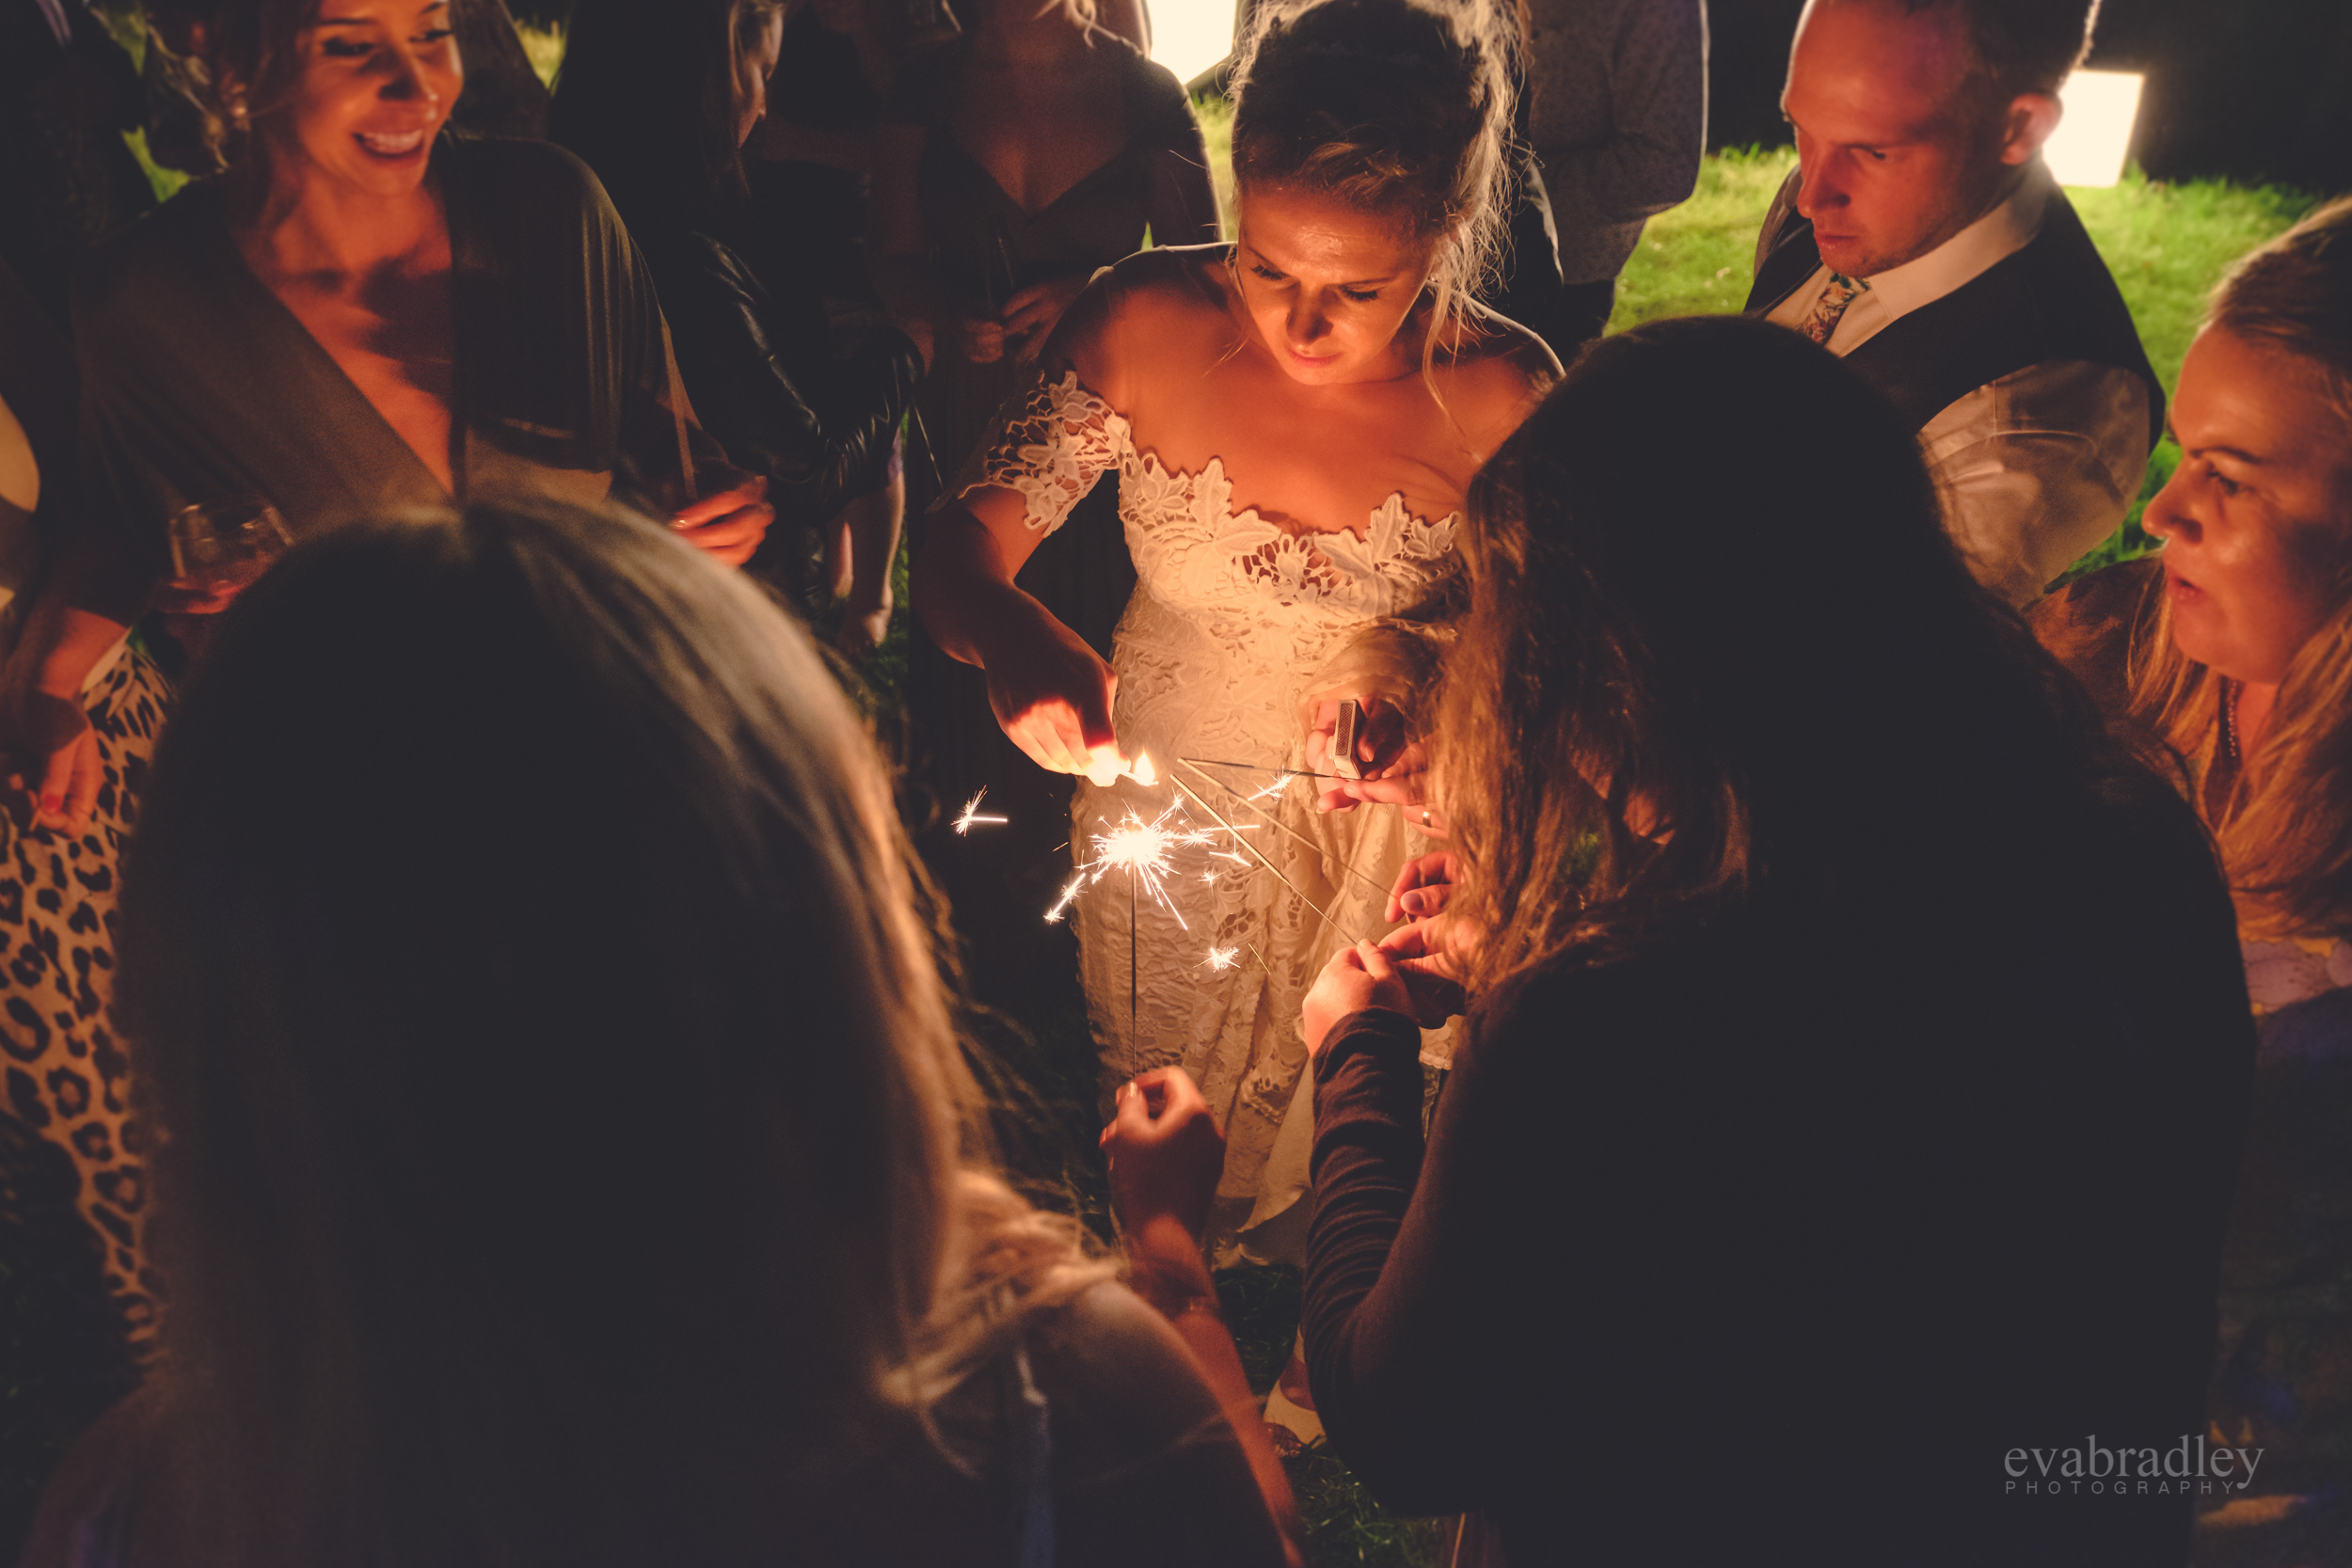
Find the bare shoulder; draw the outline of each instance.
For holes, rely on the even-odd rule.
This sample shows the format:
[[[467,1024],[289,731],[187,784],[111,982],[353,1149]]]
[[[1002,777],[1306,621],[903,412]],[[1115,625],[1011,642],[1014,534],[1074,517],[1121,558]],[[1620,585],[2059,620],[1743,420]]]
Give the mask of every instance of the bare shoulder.
[[[1484,454],[1490,454],[1524,420],[1562,377],[1562,367],[1547,344],[1528,328],[1482,309],[1451,345],[1440,351],[1433,366],[1448,405]]]
[[[1040,1322],[1031,1341],[1035,1375],[1053,1413],[1060,1554],[1071,1563],[1118,1564],[1120,1568],[1215,1562],[1233,1568],[1281,1562],[1280,1541],[1243,1451],[1189,1352],[1162,1316],[1118,1283],[1095,1286]]]
[[[1232,325],[1222,295],[1225,246],[1214,245],[1143,250],[1098,272],[1058,324],[1045,353],[1048,359],[1075,369],[1086,383],[1118,408],[1129,408],[1139,377],[1166,368],[1173,356],[1219,350],[1211,341]]]
[[[1197,327],[1204,316],[1225,317],[1225,269],[1228,247],[1222,245],[1156,247],[1131,255],[1096,275],[1088,293],[1100,296],[1105,309],[1115,312],[1122,325],[1132,329]]]
[[[1036,1341],[1039,1375],[1061,1414],[1108,1433],[1119,1429],[1153,1442],[1172,1439],[1206,1420],[1222,1427],[1216,1402],[1180,1338],[1163,1317],[1126,1287],[1108,1281],[1089,1289],[1041,1320]]]

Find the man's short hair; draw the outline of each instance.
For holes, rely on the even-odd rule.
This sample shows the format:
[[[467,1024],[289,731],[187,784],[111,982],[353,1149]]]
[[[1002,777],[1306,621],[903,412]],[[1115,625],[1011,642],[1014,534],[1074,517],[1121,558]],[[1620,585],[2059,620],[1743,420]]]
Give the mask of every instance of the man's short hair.
[[[2054,94],[2088,54],[2101,0],[1903,0],[1907,12],[1914,14],[1946,6],[1956,6],[1963,17],[1978,60],[1979,71],[2004,102],[2027,93]]]

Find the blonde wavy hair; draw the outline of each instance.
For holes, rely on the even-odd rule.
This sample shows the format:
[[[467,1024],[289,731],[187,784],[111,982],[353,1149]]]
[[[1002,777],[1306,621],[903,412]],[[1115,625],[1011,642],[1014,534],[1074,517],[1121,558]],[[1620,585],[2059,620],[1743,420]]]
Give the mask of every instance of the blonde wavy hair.
[[[2352,931],[2352,485],[2346,485],[2347,510],[2333,529],[2289,540],[2310,579],[2326,584],[2332,609],[2328,620],[2293,658],[2261,744],[2243,759],[2222,800],[2200,802],[2219,848],[2246,935],[2270,940]],[[2216,291],[2204,326],[2317,369],[2343,420],[2342,470],[2352,478],[2352,198],[2330,203],[2237,264]],[[2230,683],[2183,655],[2172,641],[2167,602],[2136,643],[2130,674],[2132,713],[2187,763],[2192,779],[2208,779],[2229,735],[2224,709]]]
[[[1034,1317],[1113,1274],[1072,1221],[1033,1209],[999,1174],[981,1093],[958,1035],[929,889],[898,823],[886,769],[807,636],[749,584],[642,519],[536,499],[348,527],[297,548],[243,600],[163,741],[123,903],[123,1003],[167,1138],[156,1166],[173,1301],[167,1326],[173,1437],[244,1562],[642,1563],[717,1541],[746,1560],[785,1545],[778,1498],[821,1507],[826,1467],[930,1407]]]
[[[1489,0],[1271,0],[1260,9],[1233,70],[1232,159],[1240,201],[1253,183],[1293,183],[1335,197],[1359,211],[1398,215],[1422,238],[1441,237],[1430,279],[1432,317],[1422,356],[1426,373],[1441,341],[1453,342],[1471,329],[1475,302],[1500,266],[1513,198],[1516,17],[1504,18]]]

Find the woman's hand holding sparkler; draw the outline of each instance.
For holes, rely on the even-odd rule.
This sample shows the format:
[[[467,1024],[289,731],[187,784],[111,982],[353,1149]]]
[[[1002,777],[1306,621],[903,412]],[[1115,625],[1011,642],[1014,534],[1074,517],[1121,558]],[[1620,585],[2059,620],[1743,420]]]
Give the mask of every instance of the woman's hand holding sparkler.
[[[1302,1531],[1294,1494],[1219,1309],[1216,1289],[1200,1249],[1201,1237],[1222,1167],[1225,1144],[1200,1089],[1182,1068],[1147,1070],[1120,1088],[1113,1120],[1100,1139],[1108,1157],[1111,1191],[1122,1222],[1132,1289],[1164,1315],[1193,1354],[1240,1442],[1284,1544],[1286,1562],[1300,1565]]]
[[[1025,636],[992,638],[984,663],[992,708],[1004,732],[1025,753],[1047,770],[1083,775],[1104,786],[1131,768],[1118,744],[1111,719],[1118,679],[1104,660],[1074,632],[1038,606]]]
[[[1388,954],[1367,940],[1334,954],[1305,1000],[1302,1010],[1302,1031],[1311,1055],[1319,1055],[1332,1028],[1344,1018],[1373,1007],[1382,1007],[1418,1019],[1415,1001],[1405,974]]]
[[[1182,1068],[1169,1067],[1149,1070],[1120,1086],[1115,1098],[1114,1118],[1099,1139],[1108,1160],[1110,1185],[1120,1214],[1130,1232],[1143,1232],[1157,1219],[1174,1220],[1197,1249],[1222,1167],[1225,1142],[1197,1085]]]
[[[1424,1029],[1435,1029],[1468,1009],[1468,996],[1462,981],[1475,941],[1458,920],[1438,913],[1420,919],[1382,938],[1376,950],[1396,968],[1411,1001],[1410,1013]]]

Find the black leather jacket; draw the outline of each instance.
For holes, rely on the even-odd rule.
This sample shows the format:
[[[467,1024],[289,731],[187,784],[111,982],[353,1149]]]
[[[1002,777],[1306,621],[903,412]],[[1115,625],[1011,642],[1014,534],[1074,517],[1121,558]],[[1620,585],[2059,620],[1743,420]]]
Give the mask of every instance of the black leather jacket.
[[[777,518],[756,563],[791,563],[795,578],[807,536],[851,499],[879,488],[886,478],[897,432],[923,372],[913,341],[889,326],[878,327],[851,358],[837,363],[818,356],[823,335],[803,330],[795,314],[822,313],[818,301],[778,301],[732,247],[708,234],[691,231],[644,245],[685,384],[700,421],[739,466],[768,475]]]

